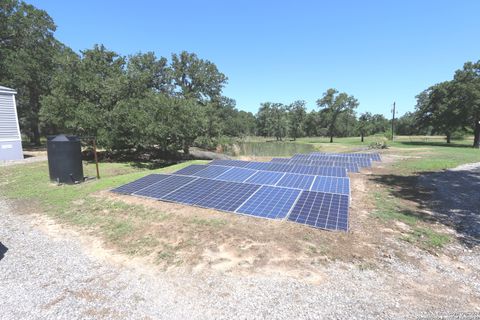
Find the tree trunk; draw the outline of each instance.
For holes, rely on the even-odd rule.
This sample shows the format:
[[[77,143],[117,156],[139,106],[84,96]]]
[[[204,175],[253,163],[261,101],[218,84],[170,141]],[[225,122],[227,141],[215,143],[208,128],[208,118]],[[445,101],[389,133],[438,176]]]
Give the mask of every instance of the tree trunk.
[[[480,119],[477,119],[475,124],[474,135],[474,140],[473,147],[479,149],[480,149]]]
[[[333,135],[330,135],[330,143],[333,143]]]
[[[452,134],[448,133],[447,132],[446,137],[447,144],[450,144],[451,142],[451,135]]]
[[[363,144],[364,140],[364,135],[365,134],[361,133],[361,141]]]
[[[30,127],[32,135],[30,138],[31,143],[39,147],[40,143],[39,118],[38,114],[39,112],[39,96],[36,92],[35,88],[31,87],[29,88],[30,92],[29,101],[31,115],[28,117],[30,122]]]
[[[34,120],[31,124],[30,129],[31,127],[32,135],[30,138],[30,142],[34,144],[36,146],[40,146],[41,142],[40,141],[40,134],[39,130],[38,121]]]

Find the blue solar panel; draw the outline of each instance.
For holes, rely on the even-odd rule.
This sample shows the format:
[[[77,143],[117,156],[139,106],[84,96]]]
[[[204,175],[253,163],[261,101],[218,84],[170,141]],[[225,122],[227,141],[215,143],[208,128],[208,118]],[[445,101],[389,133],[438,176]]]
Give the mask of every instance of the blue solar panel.
[[[208,167],[207,165],[196,165],[194,164],[174,172],[175,174],[186,175],[192,175]]]
[[[284,176],[276,185],[277,186],[285,187],[294,188],[305,190],[309,190],[315,177],[311,175],[306,175],[296,174],[286,173]]]
[[[215,179],[236,182],[243,182],[251,176],[257,172],[258,171],[250,169],[242,168],[237,168],[235,167],[228,171],[215,178]]]
[[[233,166],[240,167],[245,167],[250,163],[249,161],[235,160],[214,160],[210,162],[210,165]]]
[[[185,185],[190,182],[191,182],[198,178],[188,176],[184,176],[178,175],[180,176],[171,176],[161,181],[151,185],[132,194],[148,197],[156,199],[160,199],[171,192]]]
[[[227,182],[223,181],[215,180],[203,178],[198,178],[198,179],[164,196],[162,200],[172,201],[186,204],[190,204],[194,205],[209,194],[221,187]]]
[[[281,219],[285,218],[298,197],[300,190],[266,186],[262,186],[257,192],[240,207],[235,211],[241,213],[261,217],[275,219]]]
[[[288,163],[292,160],[289,158],[272,158],[270,162],[283,163]]]
[[[271,163],[269,167],[268,166],[268,170],[272,171],[283,172],[289,172],[292,167],[292,165],[283,163]]]
[[[315,180],[311,187],[311,191],[323,192],[328,193],[335,193],[349,195],[350,193],[350,187],[349,178],[329,177],[320,176],[316,176]]]
[[[268,170],[268,169],[271,165],[271,163],[265,162],[251,162],[245,167],[248,168],[258,170]]]
[[[232,167],[219,166],[213,165],[215,166],[208,166],[204,169],[193,174],[194,176],[208,178],[214,178],[232,169]]]
[[[262,171],[258,171],[258,172],[246,180],[245,182],[250,183],[266,185],[275,185],[284,175],[284,173],[280,172]]]
[[[224,184],[219,188],[210,193],[195,203],[196,205],[209,208],[214,208],[219,210],[228,211],[234,211],[254,193],[261,187],[259,185],[239,183],[233,182],[224,182]]]
[[[113,192],[125,194],[130,194],[140,190],[153,184],[169,177],[169,175],[156,174],[152,174],[150,175],[149,175],[129,183],[118,187],[112,190]]]
[[[288,217],[288,220],[299,223],[308,225],[319,228],[334,230],[348,230],[348,196],[344,195],[323,193],[310,191],[303,191]]]

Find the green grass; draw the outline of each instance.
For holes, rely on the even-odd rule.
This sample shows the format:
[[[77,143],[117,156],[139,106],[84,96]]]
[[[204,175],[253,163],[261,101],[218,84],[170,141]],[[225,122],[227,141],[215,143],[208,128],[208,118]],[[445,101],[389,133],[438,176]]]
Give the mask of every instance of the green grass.
[[[396,170],[403,172],[412,173],[433,171],[437,171],[455,167],[467,163],[480,162],[480,150],[469,147],[456,147],[434,146],[430,146],[425,149],[419,150],[415,153],[410,150],[409,154],[413,157],[398,162],[393,165]]]
[[[451,237],[447,235],[439,233],[431,229],[427,228],[419,227],[415,227],[411,233],[403,237],[402,236],[402,240],[418,245],[427,250],[435,249],[439,249],[451,242]]]
[[[373,193],[375,201],[375,205],[376,209],[373,213],[374,216],[386,222],[389,222],[393,220],[400,221],[408,225],[413,226],[419,222],[420,218],[418,217],[411,211],[401,207],[393,196],[389,195],[387,191],[377,191]]]
[[[450,236],[439,232],[433,229],[422,217],[415,214],[415,212],[401,205],[396,198],[390,195],[385,191],[378,191],[373,194],[375,202],[376,209],[373,213],[373,216],[378,218],[387,224],[396,221],[402,222],[409,226],[409,230],[406,235],[402,236],[401,239],[429,251],[442,248],[452,240]]]
[[[205,161],[191,161],[159,169],[153,170],[138,169],[128,164],[120,163],[104,163],[100,164],[102,179],[94,180],[76,185],[57,185],[49,181],[48,166],[46,162],[0,168],[0,195],[5,196],[10,199],[19,200],[21,204],[26,204],[61,221],[100,232],[111,243],[121,245],[123,251],[130,253],[144,252],[145,248],[151,247],[154,243],[142,235],[138,231],[142,230],[153,221],[158,222],[169,218],[169,215],[142,206],[129,204],[101,197],[95,196],[96,192],[110,189],[132,181],[152,173],[167,173],[175,171],[194,163],[205,163]],[[86,175],[93,176],[95,168],[92,164],[84,167]]]

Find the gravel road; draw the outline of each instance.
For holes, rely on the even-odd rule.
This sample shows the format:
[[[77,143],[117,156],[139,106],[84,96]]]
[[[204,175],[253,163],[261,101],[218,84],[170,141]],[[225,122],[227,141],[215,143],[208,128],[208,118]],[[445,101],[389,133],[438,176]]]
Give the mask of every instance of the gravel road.
[[[63,233],[54,235],[42,226],[43,222],[34,215],[17,215],[5,200],[0,199],[0,309],[0,318],[5,319],[245,319],[376,319],[407,318],[417,316],[423,312],[467,311],[480,313],[480,252],[460,249],[454,264],[419,250],[406,249],[414,262],[409,263],[390,256],[388,252],[378,266],[369,268],[351,264],[333,262],[326,266],[319,266],[322,276],[314,283],[308,283],[289,276],[245,275],[205,271],[197,273],[184,271],[163,272],[114,262],[94,255],[76,233]]]

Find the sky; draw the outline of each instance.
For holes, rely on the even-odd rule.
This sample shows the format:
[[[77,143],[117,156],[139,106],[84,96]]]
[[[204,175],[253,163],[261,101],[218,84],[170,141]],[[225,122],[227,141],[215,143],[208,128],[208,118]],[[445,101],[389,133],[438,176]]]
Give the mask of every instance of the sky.
[[[237,100],[237,108],[255,113],[262,102],[278,102],[288,104],[296,100],[305,100],[309,109],[317,108],[315,102],[330,87],[355,96],[360,101],[357,113],[370,112],[391,116],[391,106],[395,100],[399,116],[414,109],[416,95],[433,84],[453,78],[454,71],[462,67],[464,62],[480,60],[480,18],[480,1],[476,0],[358,1],[325,1],[197,0],[169,1],[141,0],[133,1],[115,0],[25,0],[30,4],[47,11],[57,25],[56,38],[77,51],[92,48],[94,44],[103,44],[109,49],[123,55],[152,51],[158,56],[168,57],[184,50],[196,53],[200,58],[212,61],[230,79],[224,89],[224,95]]]

